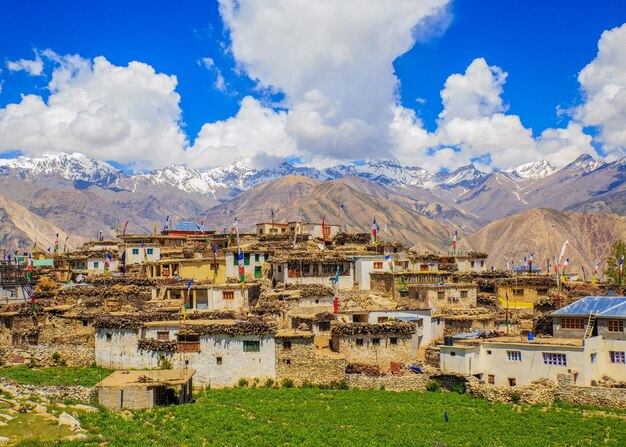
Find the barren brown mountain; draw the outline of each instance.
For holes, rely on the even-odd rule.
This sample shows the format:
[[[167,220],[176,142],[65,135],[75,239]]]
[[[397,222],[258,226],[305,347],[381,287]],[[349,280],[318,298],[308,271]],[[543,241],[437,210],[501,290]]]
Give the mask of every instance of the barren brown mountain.
[[[566,212],[543,208],[537,208],[494,221],[468,237],[468,241],[475,249],[489,253],[489,264],[503,269],[506,257],[517,265],[521,265],[524,257],[528,257],[534,252],[534,264],[545,270],[549,258],[551,263],[554,255],[558,256],[564,241],[569,239],[569,245],[564,256],[570,259],[569,270],[580,272],[583,265],[588,274],[599,259],[604,266],[612,244],[619,238],[626,239],[626,217],[607,213],[594,213]]]
[[[298,220],[320,222],[325,212],[327,223],[338,223],[342,230],[366,232],[371,231],[374,216],[381,229],[381,238],[401,241],[410,246],[416,245],[416,250],[444,252],[449,250],[454,230],[448,226],[409,210],[387,199],[373,196],[356,190],[340,181],[323,182],[300,176],[286,176],[244,192],[234,199],[207,211],[206,220],[209,227],[225,228],[231,224],[234,217],[238,216],[241,229],[252,230],[254,223],[262,221],[269,221],[273,208],[276,222],[284,222]]]

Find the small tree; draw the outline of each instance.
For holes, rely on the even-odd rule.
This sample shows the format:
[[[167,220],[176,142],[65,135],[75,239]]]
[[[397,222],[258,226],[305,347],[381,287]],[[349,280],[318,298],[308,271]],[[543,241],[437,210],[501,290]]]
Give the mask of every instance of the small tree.
[[[610,282],[616,284],[619,282],[619,261],[622,256],[626,257],[626,245],[623,240],[619,239],[612,245],[610,254],[607,260],[607,267],[605,272]],[[624,281],[624,277],[622,277],[622,282]]]

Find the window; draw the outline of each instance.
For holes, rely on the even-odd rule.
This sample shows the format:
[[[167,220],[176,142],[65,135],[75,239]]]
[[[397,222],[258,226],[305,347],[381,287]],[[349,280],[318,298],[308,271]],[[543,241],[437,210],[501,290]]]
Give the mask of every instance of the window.
[[[561,321],[561,329],[576,330],[584,330],[585,324],[585,319],[583,318],[562,318]]]
[[[440,299],[444,299],[445,297],[445,291],[438,291],[437,294],[437,298]]]
[[[157,331],[157,339],[160,340],[169,340],[169,331]]]
[[[260,352],[260,341],[256,340],[244,340],[243,348],[244,352]]]
[[[291,364],[291,360],[289,359],[284,359],[283,362],[284,364],[289,365]]]
[[[544,364],[549,365],[563,366],[567,366],[566,358],[566,354],[550,353],[543,353]]]
[[[326,322],[322,322],[318,323],[318,330],[321,331],[325,332],[326,331],[330,331],[331,327],[330,326],[330,322],[328,321]]]
[[[88,326],[88,322],[89,324],[88,320],[82,320],[82,324],[84,327]]]
[[[547,296],[548,294],[548,289],[546,288],[538,288],[537,290],[537,294],[541,296]]]
[[[514,378],[508,378],[509,387],[510,386],[516,386],[516,379]]]
[[[488,355],[492,355],[492,351],[491,350],[487,350],[486,353]]]
[[[216,357],[216,364],[218,365],[222,365],[223,361],[223,359],[220,355],[220,357]]]
[[[485,261],[480,261],[480,266],[483,267],[485,266]]]
[[[597,355],[597,353],[594,353],[590,354],[590,360],[592,364],[595,363],[596,363]]]
[[[224,301],[225,300],[234,300],[234,291],[224,291],[222,293]]]
[[[372,339],[372,344],[375,346],[379,346],[380,344],[380,340],[379,338],[376,338]]]
[[[284,340],[286,341],[283,341],[283,349],[286,350],[291,350],[292,346],[292,342],[288,340]]]
[[[460,295],[461,299],[467,299],[468,297],[468,291],[464,290],[462,290],[461,292],[460,290]]]
[[[382,269],[383,267],[383,263],[381,262],[374,262],[373,264],[373,268],[376,269]]]
[[[260,266],[255,266],[254,269],[254,278],[257,279],[261,279],[262,277],[262,267]]]
[[[263,235],[264,231],[261,227],[259,230],[259,235]]]
[[[456,356],[456,352],[452,351],[450,352],[450,356]]]
[[[154,249],[152,248],[147,248],[147,255],[153,255],[154,251]]]
[[[260,262],[260,256],[259,254],[255,254],[255,262],[258,262],[256,263]]]
[[[363,339],[356,339],[356,346],[363,346],[364,344],[364,343]]]
[[[521,351],[507,351],[507,356],[509,361],[521,362],[522,360],[522,355]]]
[[[610,332],[624,332],[624,321],[622,320],[608,320],[607,325],[609,333]]]
[[[93,264],[93,268],[96,269],[99,267],[99,263],[98,261],[94,261]]]
[[[250,265],[250,254],[248,253],[249,254],[244,254],[244,265]]]
[[[625,352],[611,351],[610,352],[610,357],[611,363],[619,363],[624,364],[626,363],[626,359]]]
[[[393,345],[397,345],[398,343],[398,339],[395,337],[391,337],[389,340],[390,344]]]
[[[138,255],[139,253],[139,249],[137,248],[133,248],[132,250],[132,254],[134,255]]]
[[[495,384],[495,376],[493,375],[488,375],[488,383],[491,384]]]
[[[107,333],[106,336],[106,340],[107,342],[111,342],[112,340],[112,333]]]
[[[525,289],[513,289],[513,295],[516,296],[524,296]]]
[[[281,273],[282,271],[282,266],[280,265],[279,264],[277,269],[278,273]]]

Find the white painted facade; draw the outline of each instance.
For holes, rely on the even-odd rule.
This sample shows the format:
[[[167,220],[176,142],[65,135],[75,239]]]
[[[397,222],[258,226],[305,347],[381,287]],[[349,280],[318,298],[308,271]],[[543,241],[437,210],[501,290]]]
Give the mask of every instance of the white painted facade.
[[[364,256],[362,257],[354,258],[355,282],[357,283],[360,290],[371,290],[370,273],[375,272],[385,272],[390,271],[389,265],[385,259],[385,256]]]
[[[302,276],[291,276],[289,272],[289,263],[277,263],[272,265],[272,279],[278,283],[291,284],[317,284],[329,286],[334,286],[330,279],[336,275],[330,272],[326,274],[319,273],[320,269],[318,263],[304,263],[304,266],[311,265],[315,273],[306,273]],[[352,265],[348,263],[339,263],[342,264],[347,264],[344,269],[342,274],[339,275],[338,286],[339,289],[353,289],[354,285],[354,277]]]
[[[235,386],[242,377],[251,381],[257,377],[262,383],[269,378],[276,379],[275,341],[274,336],[264,336],[252,335],[237,337],[221,335],[203,335],[199,337],[200,343],[200,352],[164,353],[147,350],[139,350],[138,343],[141,336],[147,339],[158,339],[159,332],[169,331],[169,340],[175,340],[179,328],[169,325],[153,325],[138,331],[100,328],[96,330],[95,344],[96,362],[98,366],[114,369],[158,369],[160,357],[167,357],[172,363],[174,368],[190,367],[195,369],[194,384],[218,387]],[[259,342],[259,352],[244,352],[245,341]]]
[[[263,252],[244,252],[244,272],[246,280],[252,280],[256,278],[259,279],[262,273],[263,265],[267,260],[269,256]],[[239,280],[239,271],[237,253],[229,251],[225,253],[226,273],[227,279],[234,279]]]
[[[142,249],[141,244],[129,244],[120,247],[120,253],[126,252],[126,265],[139,264],[145,262],[144,255],[144,249],[145,247],[147,258],[147,262],[155,262],[160,260],[160,245],[154,244],[147,244]]]
[[[104,264],[107,258],[101,257],[103,258],[97,257],[99,258],[88,258],[87,263],[87,269],[89,273],[104,273]],[[109,263],[109,272],[118,272],[118,260],[111,260]]]
[[[626,364],[611,362],[611,351],[620,352],[626,351],[626,340],[605,340],[599,336],[584,340],[583,346],[568,345],[560,343],[542,343],[530,341],[515,342],[492,340],[485,341],[476,346],[461,344],[450,346],[440,346],[440,366],[443,372],[479,376],[483,381],[499,385],[526,385],[539,378],[547,378],[556,382],[557,374],[573,373],[575,384],[588,386],[606,375],[615,380],[626,381]],[[559,361],[547,360],[544,355],[559,355]]]

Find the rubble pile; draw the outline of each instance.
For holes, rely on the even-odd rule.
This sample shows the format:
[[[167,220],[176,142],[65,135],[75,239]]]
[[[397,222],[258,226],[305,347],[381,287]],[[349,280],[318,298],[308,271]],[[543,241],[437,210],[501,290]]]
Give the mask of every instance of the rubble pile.
[[[346,374],[362,374],[366,376],[373,377],[378,377],[386,375],[377,365],[361,363],[349,363],[346,368]]]

